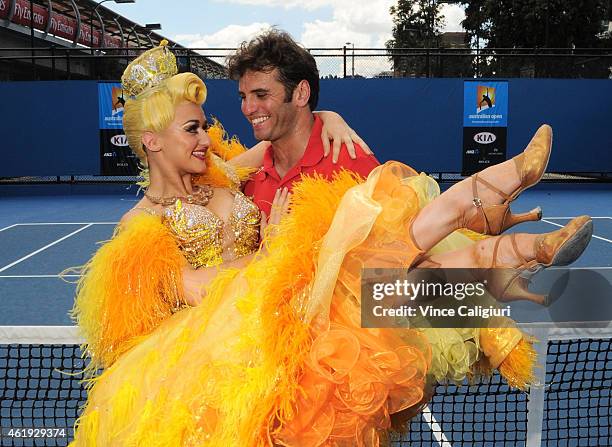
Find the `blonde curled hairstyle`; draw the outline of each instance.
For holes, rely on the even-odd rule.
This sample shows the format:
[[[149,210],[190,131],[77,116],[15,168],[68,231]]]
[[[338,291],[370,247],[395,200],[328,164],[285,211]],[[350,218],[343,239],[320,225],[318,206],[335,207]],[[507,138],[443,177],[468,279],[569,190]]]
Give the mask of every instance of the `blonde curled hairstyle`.
[[[202,80],[196,75],[192,73],[182,73],[173,76],[163,81],[157,86],[149,88],[133,98],[126,99],[123,120],[124,131],[131,149],[138,157],[143,166],[148,166],[145,148],[142,142],[142,137],[145,131],[159,132],[167,128],[174,119],[176,107],[182,102],[187,101],[199,105],[204,104],[207,94],[207,90]]]
[[[167,128],[174,119],[177,106],[182,102],[190,102],[200,106],[205,102],[207,94],[206,86],[198,76],[190,72],[178,74],[175,56],[167,47],[168,42],[164,39],[158,47],[148,50],[129,64],[122,76],[123,91],[127,98],[124,106],[123,127],[130,147],[141,163],[142,168],[140,174],[143,179],[137,184],[143,187],[149,186],[149,177],[147,155],[142,139],[145,131],[159,132]],[[247,150],[235,137],[229,138],[219,122],[214,120],[213,125],[207,132],[211,141],[210,148],[206,155],[207,168],[205,173],[196,177],[191,181],[206,183],[214,186],[236,188],[254,171],[250,168],[234,168],[224,162]]]

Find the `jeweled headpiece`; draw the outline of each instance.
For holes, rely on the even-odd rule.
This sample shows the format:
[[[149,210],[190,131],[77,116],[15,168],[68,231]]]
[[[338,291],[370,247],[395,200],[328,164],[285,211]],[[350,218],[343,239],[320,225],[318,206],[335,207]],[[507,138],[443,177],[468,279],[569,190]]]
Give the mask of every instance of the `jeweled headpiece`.
[[[178,70],[175,56],[167,47],[168,41],[163,39],[158,47],[148,50],[130,63],[123,73],[121,80],[124,92],[131,97],[137,96],[145,90],[158,85],[163,81],[177,74]]]

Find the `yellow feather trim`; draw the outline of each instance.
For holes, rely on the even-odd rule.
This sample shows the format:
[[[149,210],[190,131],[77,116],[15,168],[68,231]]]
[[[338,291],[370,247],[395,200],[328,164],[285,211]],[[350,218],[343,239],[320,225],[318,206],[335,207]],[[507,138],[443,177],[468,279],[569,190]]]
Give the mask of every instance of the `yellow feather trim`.
[[[520,341],[502,362],[498,368],[501,374],[507,381],[510,386],[526,391],[535,378],[534,371],[537,355],[533,345],[533,341],[523,338]]]
[[[92,446],[98,445],[99,426],[100,416],[99,411],[94,409],[94,410],[88,412],[76,420],[75,425],[75,431],[78,431],[82,437],[79,441],[79,445]],[[77,445],[76,441],[69,446]]]
[[[205,184],[217,187],[226,187],[231,189],[235,189],[239,188],[241,183],[247,180],[255,170],[251,168],[237,167],[229,165],[226,161],[230,160],[236,156],[245,152],[247,148],[241,144],[236,136],[229,137],[222,125],[217,119],[214,119],[212,125],[207,132],[211,140],[211,144],[207,153],[207,157],[206,161],[207,167],[204,174],[194,179],[194,184]]]
[[[537,354],[533,346],[534,339],[523,334],[523,336],[504,358],[497,368],[499,372],[506,380],[509,386],[523,390],[527,390],[535,378],[535,370],[537,358]],[[483,377],[491,377],[494,369],[488,356],[482,356],[476,363],[471,366],[471,370],[468,376],[471,383],[475,383],[476,379]]]
[[[138,388],[129,382],[124,382],[111,399],[112,410],[110,420],[109,428],[113,429],[115,427],[121,427],[121,423],[133,414],[135,402],[140,393]],[[118,434],[116,433],[106,433],[105,435],[112,439]]]
[[[76,299],[72,313],[86,342],[85,349],[92,361],[89,368],[93,370],[110,366],[118,356],[134,344],[137,338],[148,334],[184,303],[182,287],[182,268],[187,264],[175,240],[157,216],[143,214],[135,217],[117,229],[111,241],[105,243],[84,267],[83,275],[78,285]]]
[[[210,150],[224,160],[228,161],[237,156],[245,152],[247,148],[241,144],[237,136],[229,136],[220,122],[215,118],[213,118],[213,123],[210,127],[207,132],[211,142]]]

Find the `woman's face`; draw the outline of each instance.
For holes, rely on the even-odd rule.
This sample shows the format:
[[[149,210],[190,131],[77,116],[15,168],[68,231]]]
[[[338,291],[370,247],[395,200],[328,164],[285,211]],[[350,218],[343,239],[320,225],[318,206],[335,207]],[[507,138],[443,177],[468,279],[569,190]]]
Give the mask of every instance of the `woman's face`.
[[[168,169],[177,170],[181,174],[202,174],[206,169],[206,154],[211,142],[207,133],[208,123],[201,107],[195,103],[184,101],[176,107],[174,121],[165,129],[157,134],[157,144],[160,149],[160,160]]]

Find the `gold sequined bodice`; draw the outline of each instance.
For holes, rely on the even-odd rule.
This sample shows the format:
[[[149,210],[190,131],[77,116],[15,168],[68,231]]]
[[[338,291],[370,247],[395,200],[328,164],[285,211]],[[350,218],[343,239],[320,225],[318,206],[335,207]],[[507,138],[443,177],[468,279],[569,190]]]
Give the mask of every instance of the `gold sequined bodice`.
[[[259,245],[259,235],[260,213],[256,205],[241,193],[236,191],[228,223],[224,221],[206,207],[199,205],[183,203],[180,199],[172,206],[165,208],[163,214],[163,222],[173,232],[185,257],[194,268],[215,266],[255,252]]]

